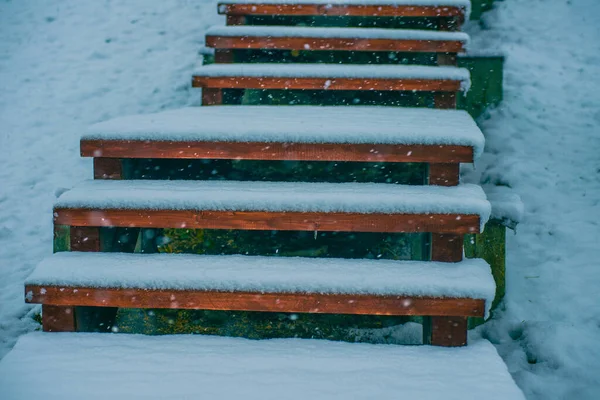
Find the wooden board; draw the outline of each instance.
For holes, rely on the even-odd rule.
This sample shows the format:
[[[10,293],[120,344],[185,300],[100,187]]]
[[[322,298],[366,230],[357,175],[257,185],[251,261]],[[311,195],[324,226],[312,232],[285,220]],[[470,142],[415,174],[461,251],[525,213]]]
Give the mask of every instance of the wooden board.
[[[268,49],[314,51],[319,50],[356,51],[415,52],[446,53],[458,53],[464,51],[462,41],[416,40],[380,39],[315,38],[297,37],[268,37],[226,36],[206,35],[206,46],[218,49]]]
[[[334,231],[357,232],[426,232],[463,234],[480,232],[480,219],[478,215],[438,214],[380,214],[293,212],[273,212],[253,211],[247,212],[178,210],[136,210],[64,209],[56,208],[54,212],[54,223],[58,225],[81,226],[98,226],[153,228],[225,229],[256,230]]]
[[[211,89],[272,89],[295,90],[363,90],[368,91],[372,90],[381,91],[427,91],[458,92],[461,87],[461,82],[456,80],[430,79],[367,79],[345,78],[306,78],[256,77],[211,77],[197,75],[193,77],[192,86]]]
[[[320,313],[376,315],[420,315],[443,316],[485,316],[485,301],[481,299],[470,299],[390,296],[331,294],[277,293],[163,290],[104,288],[72,288],[32,285],[25,288],[27,302],[58,306],[88,306],[134,308],[202,309],[207,310],[229,310],[275,312]]]
[[[465,12],[464,8],[448,6],[439,7],[433,6],[425,6],[409,5],[405,6],[397,5],[374,5],[312,4],[293,5],[295,4],[263,4],[259,1],[253,4],[219,4],[219,14],[243,16],[250,15],[260,15],[315,16],[348,16],[371,17],[463,17]]]
[[[184,141],[114,140],[81,140],[81,157],[91,157],[100,154],[108,160],[115,158],[156,158],[179,159],[227,159],[252,160],[334,161],[383,162],[415,162],[446,163],[473,163],[473,148],[466,146],[428,145],[359,144],[319,143],[281,143]],[[102,174],[112,176],[106,167],[101,170],[96,169],[96,178],[100,178]]]

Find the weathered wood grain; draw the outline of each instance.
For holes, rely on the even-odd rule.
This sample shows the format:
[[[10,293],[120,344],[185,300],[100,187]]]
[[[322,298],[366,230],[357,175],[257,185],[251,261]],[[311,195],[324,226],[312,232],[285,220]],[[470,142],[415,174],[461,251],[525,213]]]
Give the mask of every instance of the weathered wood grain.
[[[370,232],[426,232],[462,234],[479,232],[479,215],[440,214],[368,214],[346,213],[292,212],[274,212],[252,211],[235,212],[225,211],[165,210],[96,209],[65,209],[55,208],[54,213],[54,223],[60,225],[98,227],[106,226],[119,227],[211,229],[270,230]]]
[[[473,163],[473,148],[468,146],[438,145],[353,144],[335,143],[282,143],[250,142],[182,141],[118,140],[82,140],[80,144],[81,157],[96,157],[100,153],[101,157],[122,158],[156,158],[179,159],[219,159],[264,160],[323,161],[389,162],[426,162],[447,165],[444,163]],[[443,181],[450,180],[443,177]]]
[[[28,302],[59,306],[91,306],[106,307],[228,310],[274,312],[321,313],[342,314],[383,315],[422,315],[445,316],[483,316],[485,312],[485,303],[483,299],[417,297],[365,295],[286,293],[232,292],[176,290],[152,290],[138,289],[34,286],[30,285],[25,288]]]

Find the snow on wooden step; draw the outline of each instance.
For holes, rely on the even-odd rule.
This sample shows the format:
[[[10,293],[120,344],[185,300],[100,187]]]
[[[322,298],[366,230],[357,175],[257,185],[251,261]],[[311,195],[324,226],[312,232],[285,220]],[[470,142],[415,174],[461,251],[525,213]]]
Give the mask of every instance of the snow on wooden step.
[[[482,225],[487,221],[491,212],[491,207],[481,187],[469,183],[451,187],[361,183],[317,183],[295,182],[211,181],[126,180],[120,181],[91,180],[85,181],[61,195],[55,204],[55,208],[179,210],[294,212],[340,212],[370,214],[374,213],[395,214],[447,214],[478,215]]]
[[[44,259],[26,280],[25,285],[106,288],[127,288],[275,293],[348,294],[394,295],[401,296],[485,299],[487,315],[494,298],[496,289],[489,265],[482,259],[469,259],[456,263],[435,262],[321,258],[246,256],[216,256],[181,254],[146,254],[61,252]]]
[[[215,26],[210,28],[206,32],[206,36],[213,36],[236,37],[242,36],[251,37],[279,37],[326,38],[363,39],[419,40],[428,41],[458,41],[466,44],[469,40],[468,34],[461,32],[450,32],[426,30],[400,29],[356,28],[318,27],[265,26]]]
[[[365,5],[388,6],[414,6],[455,7],[461,7],[469,10],[471,6],[471,0],[221,0],[218,4],[270,4],[301,5],[306,4],[329,5]]]
[[[462,91],[468,91],[470,86],[470,74],[467,69],[448,66],[393,65],[377,65],[317,64],[297,64],[285,63],[275,64],[246,63],[242,64],[213,64],[202,66],[194,74],[201,77],[241,77],[264,78],[310,78],[333,79],[381,79],[414,80],[443,80],[460,82]]]
[[[195,335],[155,336],[91,333],[64,333],[47,334],[36,332],[22,336],[14,348],[0,363],[0,396],[5,400],[38,399],[52,400],[75,399],[103,400],[108,399],[175,399],[198,398],[265,400],[276,399],[317,399],[338,400],[386,399],[456,400],[475,399],[498,400],[525,400],[524,396],[513,380],[493,345],[484,339],[472,341],[469,346],[457,348],[381,345],[302,339],[253,340]]]
[[[460,110],[443,110],[422,108],[372,107],[361,106],[351,107],[327,107],[305,106],[292,107],[254,106],[214,106],[210,107],[192,107],[152,114],[121,117],[94,125],[82,136],[82,140],[141,140],[164,141],[200,141],[310,143],[388,144],[425,145],[452,145],[473,147],[475,158],[482,153],[485,141],[481,131],[467,112]]]

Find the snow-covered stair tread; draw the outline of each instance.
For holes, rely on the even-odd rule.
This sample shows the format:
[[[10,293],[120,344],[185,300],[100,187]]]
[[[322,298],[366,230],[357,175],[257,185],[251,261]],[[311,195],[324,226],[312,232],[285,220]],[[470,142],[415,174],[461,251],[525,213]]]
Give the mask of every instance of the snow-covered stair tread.
[[[0,396],[4,400],[36,399],[59,400],[74,398],[85,399],[166,399],[203,398],[263,400],[276,399],[396,399],[455,400],[476,399],[499,400],[524,400],[524,396],[511,377],[493,345],[484,340],[478,340],[463,348],[379,345],[295,339],[259,340],[191,335],[163,336],[70,333],[56,334],[32,333],[21,337],[15,347],[0,363]]]
[[[312,64],[258,64],[212,64],[203,66],[197,69],[194,75],[195,82],[203,78],[258,78],[262,79],[305,78],[329,79],[333,80],[338,79],[393,80],[444,81],[459,82],[461,90],[468,91],[470,84],[470,75],[468,69],[448,66],[387,65]],[[285,80],[280,83],[285,84]]]
[[[461,32],[455,32],[424,30],[404,29],[356,28],[318,27],[273,26],[216,26],[209,28],[206,32],[206,36],[217,36],[234,37],[238,36],[251,37],[282,37],[325,38],[364,39],[420,40],[429,41],[456,41],[464,43],[468,42],[469,38],[468,34]]]
[[[353,107],[326,107],[306,106],[292,107],[270,106],[214,106],[210,107],[191,107],[151,114],[127,116],[95,124],[82,136],[82,140],[189,141],[273,142],[288,143],[385,144],[426,145],[449,145],[473,147],[475,158],[482,153],[485,141],[482,132],[467,112],[460,110],[443,110],[422,108],[374,107],[359,106]]]
[[[61,195],[55,204],[55,209],[120,209],[250,211],[281,212],[320,212],[327,213],[340,212],[368,214],[372,213],[415,214],[455,214],[480,216],[481,223],[487,222],[492,208],[478,185],[466,184],[451,187],[361,183],[260,182],[222,181],[157,181],[145,180],[123,181],[107,181],[91,180],[83,182]]]
[[[271,293],[361,294],[482,299],[486,301],[486,313],[495,297],[495,285],[489,265],[482,259],[469,259],[456,263],[448,263],[424,261],[408,261],[310,258],[292,257],[230,256],[209,256],[178,254],[135,254],[79,252],[64,252],[55,254],[43,260],[26,280],[25,285],[41,286],[183,290],[232,291]]]

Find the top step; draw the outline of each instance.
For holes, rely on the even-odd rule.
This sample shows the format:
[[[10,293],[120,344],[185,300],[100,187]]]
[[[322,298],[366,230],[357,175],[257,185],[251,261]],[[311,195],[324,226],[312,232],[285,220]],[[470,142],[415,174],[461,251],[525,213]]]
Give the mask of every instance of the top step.
[[[471,4],[469,0],[226,0],[220,2],[218,8],[220,14],[225,14],[229,16],[248,16],[255,15],[259,16],[276,15],[299,16],[349,16],[372,17],[458,17],[462,19],[469,16]]]

